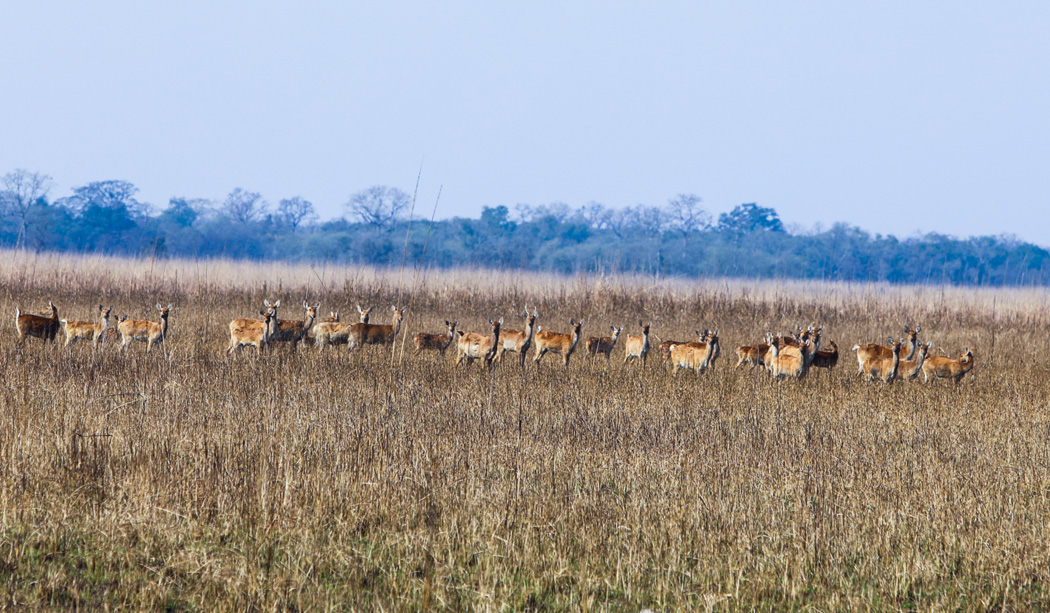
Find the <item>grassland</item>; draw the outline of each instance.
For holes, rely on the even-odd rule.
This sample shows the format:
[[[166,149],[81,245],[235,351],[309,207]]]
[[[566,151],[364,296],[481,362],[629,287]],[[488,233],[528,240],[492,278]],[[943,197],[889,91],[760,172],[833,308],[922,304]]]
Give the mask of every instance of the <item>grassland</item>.
[[[57,608],[275,609],[750,610],[1047,609],[1050,605],[1050,379],[1046,291],[608,278],[563,278],[487,272],[417,273],[254,264],[134,261],[0,253],[0,393],[0,605]],[[462,329],[480,331],[489,317],[502,316],[519,329],[523,306],[537,307],[544,329],[566,329],[570,318],[585,317],[584,335],[650,320],[661,338],[689,338],[695,328],[720,328],[724,352],[713,373],[672,377],[658,359],[624,369],[619,346],[611,363],[576,355],[566,370],[553,359],[540,365],[458,368],[434,354],[414,358],[401,347],[369,347],[359,353],[279,350],[226,360],[227,321],[257,312],[264,298],[320,300],[324,312],[360,301],[388,310],[398,297],[407,306],[405,337],[456,318]],[[155,302],[174,303],[167,353],[145,354],[141,343],[126,351],[15,343],[14,307],[40,309],[53,299],[64,318],[90,319],[100,301],[134,317],[152,316]],[[867,384],[847,348],[900,333],[905,324],[921,324],[937,355],[972,347],[978,364],[963,382]],[[821,323],[844,352],[838,368],[774,385],[762,371],[732,367],[731,347],[809,321]]]

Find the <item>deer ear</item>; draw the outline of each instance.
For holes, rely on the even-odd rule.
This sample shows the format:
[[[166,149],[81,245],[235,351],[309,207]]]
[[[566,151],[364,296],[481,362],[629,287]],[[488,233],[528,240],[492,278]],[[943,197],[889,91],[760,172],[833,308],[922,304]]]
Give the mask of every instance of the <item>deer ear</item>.
[[[280,307],[281,302],[282,301],[278,300],[274,302],[273,307],[276,308]]]
[[[269,301],[267,300],[269,299],[264,299],[264,306],[269,307],[271,306]]]
[[[161,304],[157,302],[156,307],[158,310],[162,310],[163,308]]]
[[[917,326],[915,330],[916,333],[919,333],[921,330],[921,326]]]
[[[490,319],[488,320],[490,324],[494,323],[493,319],[492,318],[488,318]]]
[[[502,316],[499,320],[499,323],[501,326],[504,320]]]

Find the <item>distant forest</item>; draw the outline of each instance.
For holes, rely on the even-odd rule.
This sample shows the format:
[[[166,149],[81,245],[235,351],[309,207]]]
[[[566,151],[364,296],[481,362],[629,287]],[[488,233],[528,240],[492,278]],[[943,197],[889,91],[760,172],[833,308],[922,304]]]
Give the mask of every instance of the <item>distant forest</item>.
[[[417,203],[415,218],[409,219],[412,196],[396,188],[377,185],[352,195],[344,205],[345,217],[320,222],[312,204],[298,196],[270,204],[258,193],[236,188],[222,201],[175,197],[162,209],[136,200],[137,188],[127,181],[101,181],[74,188],[69,196],[51,199],[52,179],[40,173],[14,170],[0,180],[0,247],[41,251],[100,252],[148,257],[220,258],[357,263],[397,267],[403,260],[408,232],[407,263],[411,266],[507,268],[564,273],[622,272],[691,277],[785,278],[869,282],[972,285],[1050,285],[1050,252],[1007,236],[957,238],[933,233],[901,239],[891,235],[874,235],[843,223],[811,231],[788,231],[774,209],[747,203],[715,218],[703,209],[700,197],[682,193],[662,206],[641,205],[615,210],[594,202],[575,209],[563,203],[485,207],[478,219],[458,218],[430,221]]]

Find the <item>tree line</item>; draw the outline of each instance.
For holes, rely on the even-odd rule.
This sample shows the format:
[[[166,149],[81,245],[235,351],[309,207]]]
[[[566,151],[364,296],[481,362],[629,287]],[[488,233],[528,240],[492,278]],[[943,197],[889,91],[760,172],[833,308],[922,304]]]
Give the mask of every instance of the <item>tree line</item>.
[[[692,277],[716,276],[970,285],[1047,285],[1050,281],[1050,252],[1008,236],[953,237],[935,233],[901,239],[838,223],[826,229],[790,231],[773,209],[748,202],[716,217],[705,211],[699,196],[681,193],[662,206],[640,205],[616,210],[594,202],[574,208],[563,203],[486,206],[478,218],[409,219],[411,196],[396,187],[374,186],[353,194],[344,205],[344,216],[322,222],[310,201],[296,196],[269,203],[260,194],[237,187],[221,201],[173,196],[162,210],[136,199],[138,190],[131,182],[115,180],[94,182],[71,189],[71,195],[51,199],[52,179],[44,174],[18,169],[0,179],[0,247],[44,251],[99,252],[148,257],[267,259],[334,262],[397,266],[405,259],[412,266],[508,268],[566,273],[621,272]]]

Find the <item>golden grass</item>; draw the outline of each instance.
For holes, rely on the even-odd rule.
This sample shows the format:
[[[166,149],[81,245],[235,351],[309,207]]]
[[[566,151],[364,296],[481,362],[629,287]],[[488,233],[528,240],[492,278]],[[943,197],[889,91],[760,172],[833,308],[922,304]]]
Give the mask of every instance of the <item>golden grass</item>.
[[[265,353],[225,358],[228,321],[257,312],[264,297],[298,304],[308,295],[326,310],[357,301],[379,305],[372,320],[385,324],[398,291],[399,273],[378,270],[221,262],[147,261],[2,254],[0,264],[0,311],[11,318],[0,332],[0,604],[39,607],[385,609],[849,609],[1045,609],[1050,606],[1050,418],[1045,291],[629,278],[562,278],[517,273],[405,272],[402,293],[409,310],[396,348]],[[611,364],[576,353],[567,371],[555,359],[520,370],[513,359],[492,371],[452,366],[453,354],[410,356],[411,335],[455,318],[466,331],[484,331],[488,317],[505,316],[507,328],[520,328],[524,304],[538,308],[543,329],[567,331],[569,318],[586,317],[585,336],[617,324],[634,333],[643,318],[664,338],[688,337],[694,328],[720,328],[724,354],[712,373],[672,377],[653,355],[648,368],[621,366],[623,347],[616,347]],[[39,309],[50,297],[65,317],[89,319],[100,301],[134,317],[153,316],[152,304],[174,302],[168,352],[146,356],[141,342],[127,350],[15,344],[14,306]],[[918,322],[938,355],[974,347],[977,367],[963,382],[869,384],[858,376],[850,345],[880,340]],[[818,321],[843,352],[838,368],[774,386],[761,371],[733,367],[732,349],[772,330]],[[301,309],[285,309],[282,318],[301,317]]]

